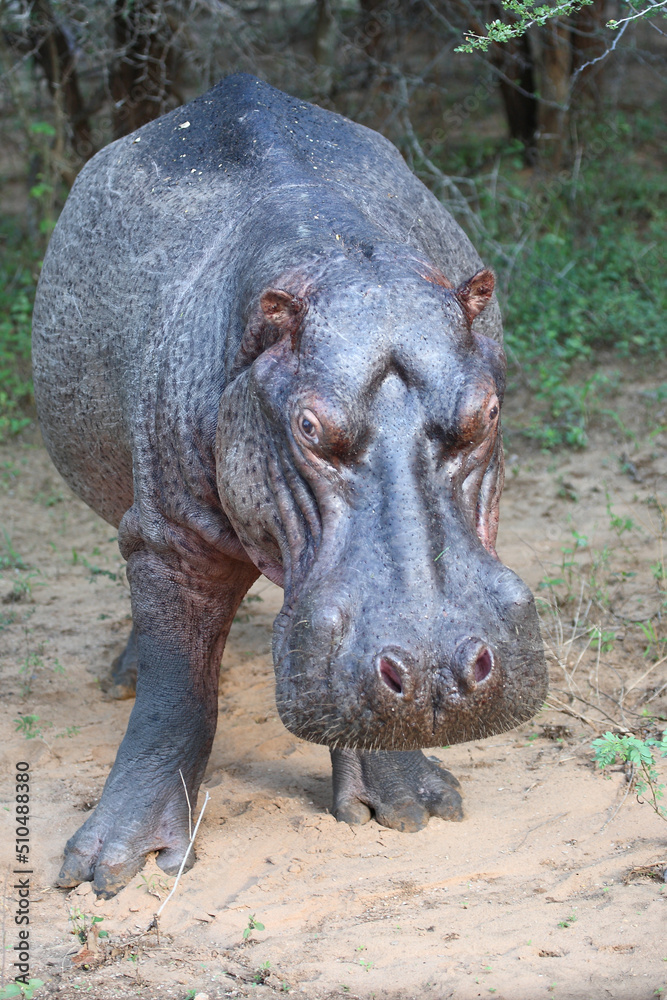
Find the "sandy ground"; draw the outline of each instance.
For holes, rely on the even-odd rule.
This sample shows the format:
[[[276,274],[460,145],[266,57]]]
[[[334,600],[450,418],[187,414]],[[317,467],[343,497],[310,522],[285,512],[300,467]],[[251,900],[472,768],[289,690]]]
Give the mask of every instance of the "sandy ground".
[[[528,448],[515,433],[506,437],[509,465],[501,522],[500,555],[547,601],[559,594],[563,634],[548,609],[543,616],[552,672],[551,708],[517,730],[479,742],[429,750],[461,779],[467,817],[458,825],[434,819],[418,834],[399,834],[372,822],[356,829],[336,822],[329,812],[331,789],[328,751],[293,738],[281,725],[273,703],[271,624],[282,594],[262,578],[238,615],[223,662],[218,733],[203,786],[211,795],[197,839],[197,865],[183,877],[160,919],[160,937],[145,930],[172,883],[149,858],[143,873],[111,901],[97,900],[87,884],[69,893],[53,888],[65,842],[98,800],[133,703],[107,700],[99,684],[129,630],[129,595],[113,531],[68,492],[39,444],[28,440],[0,448],[1,579],[0,583],[1,795],[4,981],[12,980],[12,950],[18,939],[13,851],[14,764],[25,759],[32,769],[30,974],[45,981],[36,996],[162,998],[292,995],[299,998],[496,998],[578,1000],[650,1000],[667,987],[666,824],[635,797],[627,768],[613,767],[606,780],[592,765],[590,740],[609,727],[651,733],[667,714],[661,593],[654,568],[661,557],[659,503],[665,504],[667,405],[655,391],[667,372],[637,385],[634,373],[613,401],[622,423],[607,420],[585,452],[546,457]],[[73,931],[94,926],[109,936],[88,935],[89,954]],[[596,624],[605,633],[601,651],[590,637]],[[242,938],[252,916],[263,927]],[[522,400],[515,400],[514,422],[522,420]],[[537,590],[544,578],[563,582]]]

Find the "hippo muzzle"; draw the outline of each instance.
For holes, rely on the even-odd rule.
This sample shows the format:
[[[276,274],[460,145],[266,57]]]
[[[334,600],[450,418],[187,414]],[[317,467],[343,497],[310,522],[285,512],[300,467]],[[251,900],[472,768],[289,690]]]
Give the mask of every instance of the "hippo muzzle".
[[[301,738],[328,745],[364,749],[409,749],[478,739],[525,722],[539,709],[547,692],[542,649],[533,597],[519,578],[497,562],[476,553],[466,587],[460,579],[442,579],[407,595],[388,574],[378,573],[362,587],[353,583],[354,560],[336,568],[328,580],[303,592],[292,613],[282,612],[274,626],[274,657],[277,685],[276,698],[283,724]]]

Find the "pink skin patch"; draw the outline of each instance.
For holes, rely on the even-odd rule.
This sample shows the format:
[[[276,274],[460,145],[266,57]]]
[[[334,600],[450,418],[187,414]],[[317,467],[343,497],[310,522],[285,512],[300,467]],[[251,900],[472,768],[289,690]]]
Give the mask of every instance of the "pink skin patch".
[[[493,664],[493,659],[489,650],[486,647],[478,656],[475,662],[473,672],[475,683],[480,683],[486,679],[491,672]]]
[[[379,671],[382,679],[388,688],[397,694],[403,694],[403,685],[401,677],[397,669],[391,661],[383,657],[379,663]]]

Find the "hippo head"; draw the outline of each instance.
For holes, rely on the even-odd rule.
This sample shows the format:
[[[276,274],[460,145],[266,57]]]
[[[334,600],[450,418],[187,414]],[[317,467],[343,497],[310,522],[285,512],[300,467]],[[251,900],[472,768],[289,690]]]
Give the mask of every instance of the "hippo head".
[[[523,582],[500,562],[494,549],[504,468],[499,424],[506,364],[499,344],[472,331],[471,323],[493,295],[493,273],[483,269],[455,289],[424,260],[397,263],[395,259],[372,267],[333,265],[308,279],[283,276],[256,298],[220,405],[216,451],[218,486],[223,507],[251,560],[271,579],[285,587],[284,605],[273,627],[278,709],[287,728],[304,739],[336,747],[394,750],[448,744],[488,736],[529,719],[540,706],[546,693],[546,671],[533,597]]]

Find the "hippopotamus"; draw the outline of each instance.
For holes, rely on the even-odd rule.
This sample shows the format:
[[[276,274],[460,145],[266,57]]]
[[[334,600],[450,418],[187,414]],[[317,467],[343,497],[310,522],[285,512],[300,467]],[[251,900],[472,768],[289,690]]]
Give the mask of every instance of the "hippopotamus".
[[[43,441],[70,488],[117,530],[131,591],[133,627],[122,668],[137,663],[136,699],[124,738],[96,809],[67,844],[59,886],[91,880],[96,893],[107,898],[128,882],[153,850],[163,871],[174,874],[189,851],[189,823],[216,731],[219,668],[225,641],[239,603],[261,573],[285,590],[272,633],[277,707],[285,727],[298,737],[330,748],[333,771],[333,813],[340,820],[356,824],[370,819],[403,831],[419,829],[432,817],[462,818],[458,781],[421,750],[486,737],[529,719],[544,702],[546,671],[534,602],[528,587],[498,559],[495,548],[503,470],[500,417],[505,381],[501,318],[493,278],[460,228],[384,137],[341,116],[280,92],[250,75],[234,75],[193,101],[103,148],[80,172],[60,217],[44,261],[34,310],[34,384]]]

